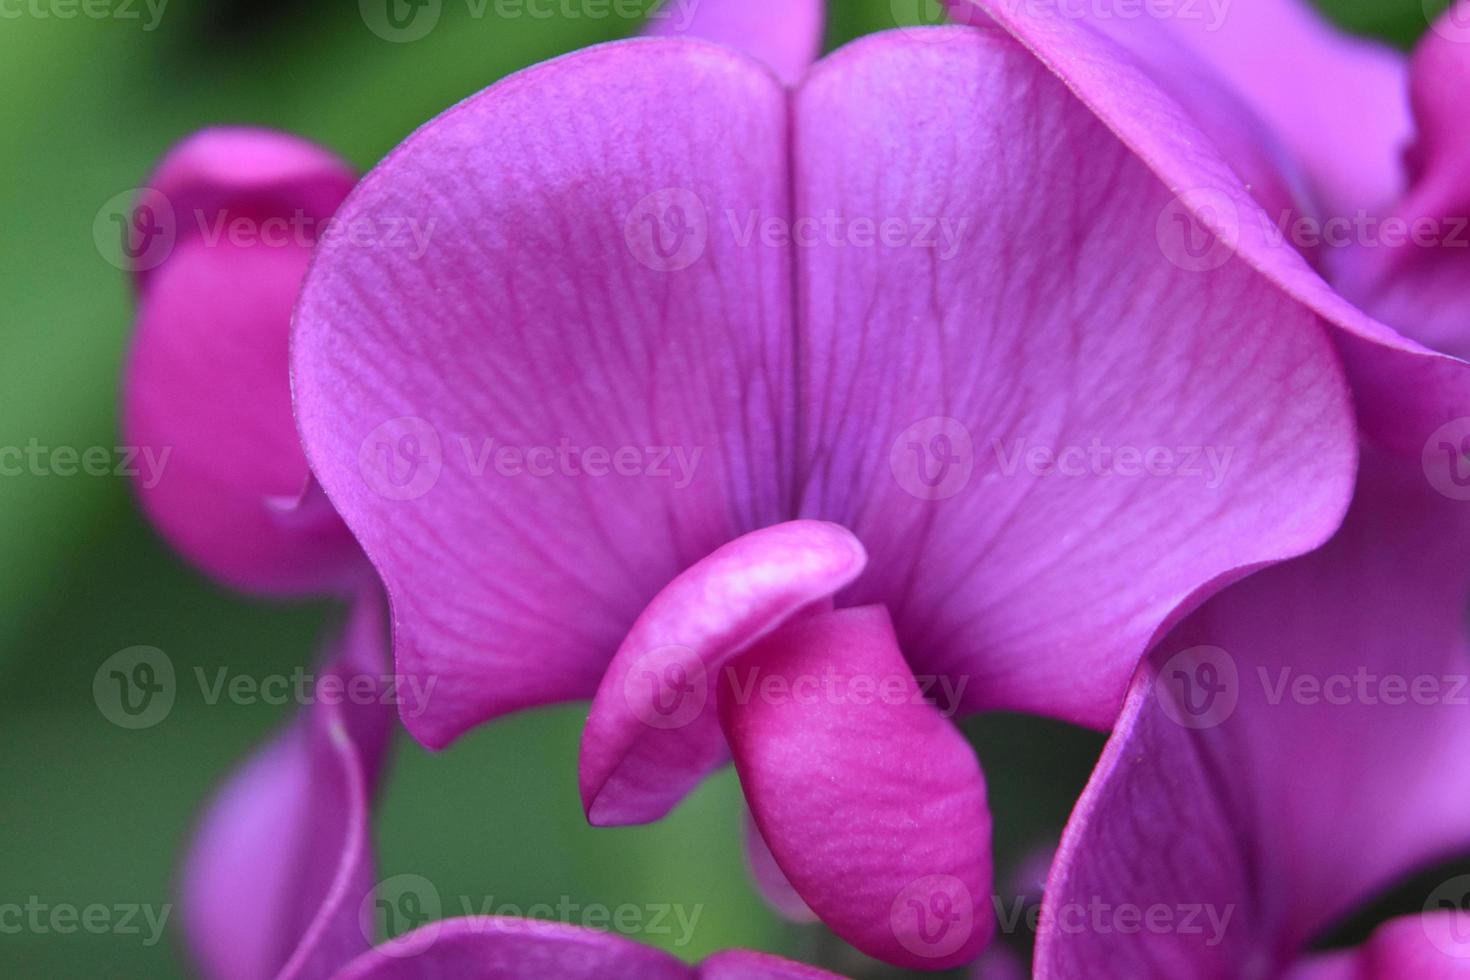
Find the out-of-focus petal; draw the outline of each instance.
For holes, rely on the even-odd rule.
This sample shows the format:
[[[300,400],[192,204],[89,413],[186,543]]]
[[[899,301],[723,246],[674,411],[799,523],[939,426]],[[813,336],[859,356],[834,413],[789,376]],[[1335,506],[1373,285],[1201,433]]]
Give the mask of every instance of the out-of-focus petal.
[[[745,825],[745,839],[747,862],[751,874],[765,900],[783,916],[792,922],[807,923],[818,921],[817,917],[784,875],[772,854],[752,816],[747,810]]]
[[[137,452],[134,482],[146,513],[174,547],[210,574],[235,587],[276,595],[349,589],[365,570],[356,543],[324,499],[305,493],[310,477],[292,414],[288,354],[291,312],[311,254],[311,241],[353,184],[351,172],[323,151],[285,134],[251,130],[216,130],[189,139],[167,157],[150,183],[151,207],[167,210],[150,218],[177,230],[171,251],[161,265],[142,271],[137,331],[124,381],[122,424],[125,442]]]
[[[766,63],[789,85],[799,81],[817,57],[821,46],[825,15],[825,0],[666,0],[650,17],[646,33],[656,36],[701,38],[721,43],[742,51]]]
[[[716,681],[726,662],[806,608],[825,601],[859,575],[867,559],[861,545],[848,530],[825,522],[797,521],[762,529],[730,542],[680,575],[654,599],[636,622],[608,668],[593,703],[582,743],[579,784],[589,820],[598,826],[637,823],[660,819],[712,770],[728,759],[715,708]]]
[[[1374,315],[1428,347],[1470,359],[1470,116],[1463,107],[1463,93],[1470,88],[1470,0],[1461,0],[1425,36],[1412,59],[1411,87],[1418,134],[1409,156],[1412,185],[1401,199],[1378,213],[1357,231],[1350,245],[1333,255],[1330,271],[1342,292]]]
[[[590,696],[639,611],[683,569],[741,533],[784,520],[780,473],[792,466],[789,436],[777,424],[790,413],[792,359],[789,251],[736,240],[725,213],[786,214],[787,95],[775,77],[744,56],[705,43],[643,40],[588,49],[508,78],[429,124],[369,175],[342,210],[346,222],[412,217],[431,230],[425,252],[355,247],[343,239],[320,249],[298,313],[294,365],[301,429],[322,484],[381,572],[393,600],[396,651],[402,673],[441,679],[432,710],[406,723],[423,743],[440,747],[479,722],[521,707]]]
[[[1315,956],[1287,974],[1285,980],[1451,980],[1464,980],[1470,976],[1470,912],[1432,912],[1394,919],[1379,927],[1361,948]]]
[[[888,33],[860,40],[819,64],[795,95],[796,210],[820,221],[814,244],[797,249],[802,383],[800,513],[850,526],[870,553],[867,571],[837,604],[885,602],[916,672],[964,679],[963,708],[1025,710],[1104,727],[1111,724],[1139,655],[1178,608],[1250,568],[1315,548],[1337,527],[1351,491],[1356,438],[1337,359],[1317,317],[1241,262],[1199,263],[1172,238],[1170,191],[1024,48],[993,27]],[[864,221],[874,238],[856,240]]]
[[[1088,21],[1033,5],[976,0],[997,22],[1021,41],[1162,180],[1178,195],[1175,208],[1215,234],[1226,251],[1219,253],[1224,261],[1234,257],[1263,274],[1264,278],[1339,329],[1335,334],[1356,393],[1361,424],[1373,439],[1403,453],[1418,454],[1429,435],[1451,419],[1470,415],[1470,366],[1414,343],[1350,303],[1311,269],[1270,215],[1264,212],[1200,126],[1127,51]]]
[[[1130,977],[1232,978],[1283,969],[1327,926],[1418,866],[1470,848],[1470,783],[1453,777],[1470,753],[1470,712],[1462,699],[1470,651],[1463,611],[1470,592],[1470,510],[1432,490],[1418,464],[1374,452],[1366,455],[1354,508],[1339,536],[1317,553],[1250,578],[1210,602],[1164,640],[1136,684],[1122,718],[1065,835],[1045,896],[1038,956],[1040,977],[1087,979],[1101,962]],[[1128,935],[1097,926],[1091,912],[1101,903],[1107,910],[1165,908],[1171,926]]]
[[[806,903],[837,934],[866,953],[895,964],[936,970],[972,961],[992,935],[990,821],[978,760],[957,729],[924,699],[897,645],[887,612],[879,606],[812,615],[792,623],[757,645],[721,676],[720,715],[751,811],[784,874]]]
[[[189,946],[202,975],[211,980],[311,980],[330,976],[338,966],[370,945],[358,924],[358,906],[373,888],[368,807],[394,719],[392,709],[378,704],[377,689],[387,662],[381,600],[361,598],[315,688],[316,702],[226,785],[213,802],[193,842],[181,885],[181,903]],[[355,678],[372,680],[375,695],[348,700]]]
[[[666,954],[617,935],[559,923],[500,917],[471,917],[446,920],[407,934],[360,955],[334,975],[334,980],[520,980],[532,977],[554,977],[569,980],[604,980],[618,976],[646,980],[694,980],[695,970]]]

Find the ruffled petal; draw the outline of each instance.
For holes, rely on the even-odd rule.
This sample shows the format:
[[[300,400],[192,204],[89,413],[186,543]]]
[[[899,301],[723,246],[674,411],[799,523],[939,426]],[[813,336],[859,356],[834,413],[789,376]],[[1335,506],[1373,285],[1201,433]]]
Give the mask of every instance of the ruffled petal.
[[[531,977],[554,977],[569,980],[603,980],[614,977],[636,977],[642,980],[693,980],[696,971],[667,954],[616,935],[560,923],[501,917],[471,917],[446,920],[407,934],[360,955],[334,975],[334,980],[520,980]]]
[[[649,822],[663,817],[709,772],[726,761],[727,755],[715,708],[714,681],[729,660],[806,608],[825,601],[859,575],[867,559],[860,543],[844,528],[820,522],[798,521],[766,528],[738,538],[684,572],[659,594],[639,618],[609,666],[594,700],[582,741],[580,786],[589,821],[600,826]]]
[[[924,699],[898,647],[888,615],[880,606],[814,615],[792,623],[757,645],[721,676],[720,715],[751,811],[781,870],[810,908],[837,934],[862,951],[890,963],[928,969],[950,968],[976,958],[995,928],[987,900],[991,892],[990,821],[978,760],[957,729]]]
[[[1459,771],[1470,750],[1470,713],[1463,690],[1470,650],[1463,616],[1470,585],[1470,510],[1431,489],[1418,465],[1376,452],[1366,455],[1355,506],[1340,534],[1320,552],[1254,576],[1211,601],[1162,642],[1138,684],[1068,828],[1046,892],[1038,951],[1040,977],[1091,978],[1099,962],[1129,977],[1238,977],[1285,970],[1329,924],[1416,868],[1470,848],[1470,786],[1444,774]],[[1125,934],[1093,925],[1097,907],[1112,916],[1120,909],[1162,909],[1164,927]]]
[[[1470,87],[1470,0],[1462,0],[1424,37],[1412,60],[1411,90],[1419,134],[1408,156],[1413,183],[1401,200],[1382,210],[1352,238],[1351,245],[1332,254],[1330,271],[1343,293],[1376,316],[1428,347],[1464,358],[1470,357],[1470,208],[1470,127],[1460,95]]]
[[[666,0],[650,17],[646,33],[655,36],[700,38],[721,43],[746,53],[768,64],[788,85],[799,81],[819,55],[825,18],[825,0]]]
[[[141,291],[137,331],[124,381],[122,424],[125,442],[138,451],[135,484],[145,512],[174,547],[207,572],[232,586],[273,595],[348,589],[365,571],[355,542],[325,500],[305,494],[310,478],[292,415],[288,358],[291,312],[311,254],[311,239],[353,185],[352,172],[325,152],[287,135],[253,130],[210,130],[187,141],[165,158],[141,205],[172,234],[171,251],[161,265],[140,270]],[[246,234],[229,230],[243,221]]]
[[[431,232],[423,254],[329,242],[320,249],[298,311],[293,364],[302,434],[322,484],[375,563],[393,598],[396,654],[403,674],[441,680],[430,712],[405,722],[421,741],[438,748],[477,723],[522,707],[592,696],[610,658],[642,608],[683,569],[741,533],[784,521],[781,472],[790,466],[791,445],[777,422],[789,413],[792,351],[789,253],[737,240],[722,217],[727,210],[783,214],[787,209],[786,90],[764,68],[737,53],[691,41],[639,40],[593,48],[527,70],[490,88],[426,126],[366,178],[340,214],[348,223],[411,216]]]
[[[381,599],[361,598],[316,688],[318,700],[225,786],[211,805],[193,842],[180,889],[187,941],[202,975],[212,980],[312,980],[331,976],[337,967],[370,944],[357,922],[359,906],[373,888],[368,808],[394,717],[375,697],[348,699],[355,677],[380,681],[387,662]]]
[[[871,554],[867,572],[837,603],[886,602],[917,672],[964,680],[963,707],[1025,710],[1104,727],[1111,724],[1139,655],[1177,609],[1252,567],[1298,554],[1323,542],[1339,524],[1351,489],[1356,439],[1338,361],[1316,316],[1240,262],[1198,267],[1160,245],[1172,193],[1032,56],[994,27],[890,33],[863,39],[821,63],[794,96],[797,212],[817,217],[808,246],[797,248],[802,368],[800,513],[850,526]]]
[[[1418,454],[1429,435],[1450,420],[1470,415],[1470,366],[1413,342],[1351,304],[1310,268],[1270,215],[1259,206],[1213,142],[1177,100],[1167,95],[1138,60],[1089,22],[1034,5],[975,0],[1002,26],[1024,44],[1179,197],[1163,218],[1181,218],[1178,235],[1190,235],[1195,225],[1216,235],[1217,251],[1205,251],[1206,260],[1246,265],[1337,329],[1335,334],[1353,385],[1361,424],[1371,438],[1403,454]],[[1181,256],[1190,256],[1190,237],[1166,246]]]

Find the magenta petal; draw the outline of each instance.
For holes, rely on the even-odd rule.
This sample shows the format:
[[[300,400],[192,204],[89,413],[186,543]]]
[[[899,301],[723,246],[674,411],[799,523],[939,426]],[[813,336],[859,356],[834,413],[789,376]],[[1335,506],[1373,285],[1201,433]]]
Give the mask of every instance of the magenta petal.
[[[1470,977],[1470,912],[1429,913],[1392,920],[1379,927],[1364,945],[1356,949],[1315,956],[1287,975],[1284,980],[1437,980],[1463,980]]]
[[[266,220],[326,219],[352,186],[351,172],[323,151],[286,135],[252,130],[209,131],[187,141],[166,158],[150,187],[170,203],[179,234],[170,255],[160,266],[144,273],[137,329],[124,383],[122,422],[125,442],[139,451],[135,485],[146,513],[175,548],[216,578],[242,589],[277,594],[342,590],[363,573],[360,552],[349,533],[329,506],[282,506],[301,497],[310,477],[292,414],[288,358],[291,312],[311,254],[309,240],[231,237],[223,228],[242,221],[257,235]]]
[[[370,945],[358,924],[358,907],[372,889],[368,804],[393,719],[391,709],[372,704],[327,703],[341,698],[320,687],[323,697],[235,776],[215,798],[193,842],[181,885],[181,904],[188,943],[202,974],[210,980],[313,980],[330,976],[341,963]],[[323,676],[379,678],[386,666],[385,626],[380,602],[367,597],[360,601]]]
[[[988,942],[994,926],[991,908],[990,818],[978,761],[958,730],[919,695],[919,689],[898,647],[887,612],[879,606],[815,615],[789,624],[743,656],[721,676],[720,715],[750,808],[782,871],[808,905],[835,933],[864,952],[894,964],[937,970],[971,961]]]
[[[1403,453],[1418,454],[1429,435],[1446,422],[1470,414],[1470,366],[1413,343],[1349,303],[1312,271],[1214,148],[1214,144],[1173,98],[1166,95],[1132,56],[1089,24],[1039,7],[981,0],[980,5],[1042,60],[1167,185],[1180,195],[1177,208],[1217,234],[1225,248],[1221,258],[1237,257],[1278,288],[1339,329],[1336,335],[1356,393],[1361,423],[1372,438]]]
[[[860,40],[820,63],[794,97],[797,210],[844,219],[798,254],[805,400],[800,513],[850,526],[872,556],[866,571],[840,603],[887,603],[917,672],[965,680],[963,708],[1022,709],[1105,727],[1112,721],[1139,655],[1179,607],[1253,567],[1315,548],[1336,529],[1351,491],[1356,437],[1337,359],[1317,317],[1240,262],[1196,268],[1160,247],[1159,224],[1170,216],[1171,192],[1040,63],[1003,32],[990,28],[892,32]],[[865,247],[836,240],[863,220],[885,223],[898,234]]]
[[[714,702],[714,680],[726,662],[808,606],[828,599],[859,575],[867,559],[860,543],[844,528],[816,521],[797,521],[762,529],[733,541],[681,574],[651,602],[632,628],[606,672],[593,703],[582,741],[580,786],[589,821],[600,826],[656,821],[677,804],[707,773],[727,759]]]
[[[1249,578],[1212,600],[1165,639],[1136,687],[1092,781],[1072,817],[1046,892],[1038,951],[1038,974],[1050,978],[1090,978],[1101,961],[1129,977],[1240,976],[1285,968],[1327,926],[1416,868],[1470,848],[1470,785],[1451,777],[1470,755],[1470,716],[1461,691],[1470,649],[1463,616],[1470,585],[1470,510],[1430,488],[1418,462],[1372,453],[1366,454],[1355,506],[1339,536],[1317,553]],[[1124,936],[1088,927],[1088,909],[1100,902],[1143,909],[1159,905],[1180,916],[1185,906],[1212,910],[1217,919],[1192,932],[1159,930]]]
[[[819,53],[824,25],[825,0],[667,0],[650,15],[646,33],[655,36],[700,38],[721,43],[746,53],[768,64],[787,84],[793,84],[804,75]]]
[[[700,964],[697,971],[698,980],[841,980],[835,975],[814,967],[794,962],[767,954],[742,950],[731,950],[712,955]]]
[[[563,980],[607,980],[626,977],[641,980],[693,980],[696,971],[666,954],[619,936],[560,923],[499,917],[471,917],[446,920],[405,935],[361,955],[335,974],[334,980],[522,980],[542,977]]]
[[[724,211],[782,214],[787,211],[787,92],[762,66],[717,46],[689,41],[635,40],[589,49],[527,70],[494,86],[427,125],[367,177],[342,211],[341,220],[373,222],[411,217],[431,231],[426,250],[360,248],[343,239],[321,247],[298,312],[294,364],[301,429],[321,483],[380,571],[392,597],[400,671],[439,682],[431,711],[405,722],[422,742],[441,747],[466,729],[510,710],[593,695],[610,657],[646,604],[683,569],[741,533],[786,519],[778,472],[791,449],[777,423],[791,398],[790,254],[737,241],[723,222]]]

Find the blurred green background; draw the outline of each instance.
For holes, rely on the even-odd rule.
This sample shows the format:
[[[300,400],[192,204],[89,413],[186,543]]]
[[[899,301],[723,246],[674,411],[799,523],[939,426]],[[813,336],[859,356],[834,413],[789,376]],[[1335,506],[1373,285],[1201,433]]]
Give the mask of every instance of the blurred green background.
[[[480,6],[450,1],[432,34],[409,45],[388,43],[369,31],[352,0],[310,5],[264,0],[211,3],[172,0],[151,32],[146,5],[131,2],[138,20],[40,17],[14,2],[0,19],[0,174],[3,307],[0,364],[0,446],[114,446],[118,372],[130,331],[130,285],[93,245],[92,223],[107,200],[140,184],[164,149],[192,130],[218,122],[262,124],[306,134],[366,169],[424,120],[510,72],[568,50],[632,33],[639,25],[614,18],[470,16]],[[0,479],[0,752],[0,904],[168,904],[180,852],[204,799],[229,769],[284,721],[288,708],[208,705],[188,678],[196,666],[262,676],[311,663],[332,611],[317,607],[271,605],[226,594],[183,566],[141,521],[124,480],[26,476]],[[690,959],[729,945],[778,950],[867,976],[883,973],[846,955],[817,928],[788,927],[767,911],[747,881],[739,841],[742,801],[731,774],[716,778],[666,822],[651,828],[594,831],[584,826],[574,782],[582,709],[570,707],[521,716],[483,730],[438,757],[401,738],[378,827],[380,875],[418,874],[432,882],[453,914],[461,896],[526,907],[538,902],[675,903],[703,907],[693,941],[673,951]],[[967,723],[988,774],[996,807],[1001,890],[1028,853],[1056,838],[1102,738],[1037,721],[996,718]],[[0,975],[19,977],[188,977],[173,910],[163,942],[146,946],[143,936],[36,933],[0,936]],[[168,652],[181,676],[179,701],[165,722],[130,732],[108,723],[92,701],[93,672],[115,650],[147,644]],[[1409,44],[1426,26],[1419,0],[1334,0],[1333,13],[1353,28]],[[833,0],[829,44],[915,20],[916,0]]]

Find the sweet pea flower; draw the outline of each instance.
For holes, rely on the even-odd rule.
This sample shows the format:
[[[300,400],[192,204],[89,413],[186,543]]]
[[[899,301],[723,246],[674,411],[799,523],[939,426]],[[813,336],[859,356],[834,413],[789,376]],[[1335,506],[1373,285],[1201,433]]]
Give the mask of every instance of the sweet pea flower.
[[[214,578],[239,589],[271,595],[353,594],[371,574],[356,543],[311,479],[294,423],[289,385],[288,354],[291,312],[316,239],[357,180],[351,169],[334,155],[297,137],[261,129],[231,127],[206,130],[187,139],[166,156],[137,199],[124,234],[135,269],[138,294],[137,328],[123,383],[122,428],[127,443],[169,453],[163,479],[135,484],[145,513],[174,548]]]
[[[1045,893],[1035,967],[1042,980],[1107,976],[1249,980],[1446,980],[1470,976],[1470,878],[1450,879],[1425,898],[1424,914],[1390,920],[1358,949],[1313,953],[1310,946],[1334,924],[1409,873],[1470,851],[1470,783],[1463,774],[1470,747],[1470,643],[1463,615],[1470,596],[1470,508],[1431,486],[1417,462],[1366,452],[1355,503],[1343,529],[1325,549],[1236,584],[1187,619],[1159,645],[1132,688],[1124,713],[1069,824]]]
[[[528,977],[673,980],[834,980],[830,973],[761,953],[733,950],[716,954],[696,967],[621,937],[567,924],[502,917],[457,918],[433,922],[374,948],[378,923],[371,843],[371,799],[382,774],[385,741],[394,724],[393,710],[380,700],[317,697],[295,722],[228,783],[209,809],[191,851],[181,889],[187,942],[204,980],[469,980],[517,980]],[[362,602],[336,645],[323,679],[360,676],[385,656],[380,619]]]
[[[989,813],[979,766],[946,714],[1013,709],[1104,728],[1113,723],[1140,655],[1192,607],[1253,570],[1315,549],[1337,529],[1352,492],[1359,432],[1402,451],[1470,407],[1465,365],[1407,340],[1345,299],[1297,252],[1250,223],[1219,228],[1220,201],[1244,215],[1292,197],[1273,156],[1241,138],[1222,149],[1182,112],[1117,45],[1084,25],[1016,14],[1006,33],[991,24],[877,34],[801,72],[783,52],[815,48],[804,41],[647,39],[595,47],[518,73],[430,122],[365,178],[340,212],[348,222],[416,221],[437,231],[422,253],[337,240],[320,248],[298,305],[292,362],[299,426],[316,475],[388,587],[399,671],[441,681],[431,711],[404,722],[430,748],[509,711],[592,697],[579,774],[589,819],[601,825],[657,820],[710,772],[733,759],[769,863],[804,906],[864,952],[903,965],[939,968],[972,961],[990,936]],[[1056,53],[1026,31],[1075,43],[1075,78],[1032,52]],[[1250,113],[1218,83],[1209,96],[1244,120]]]

